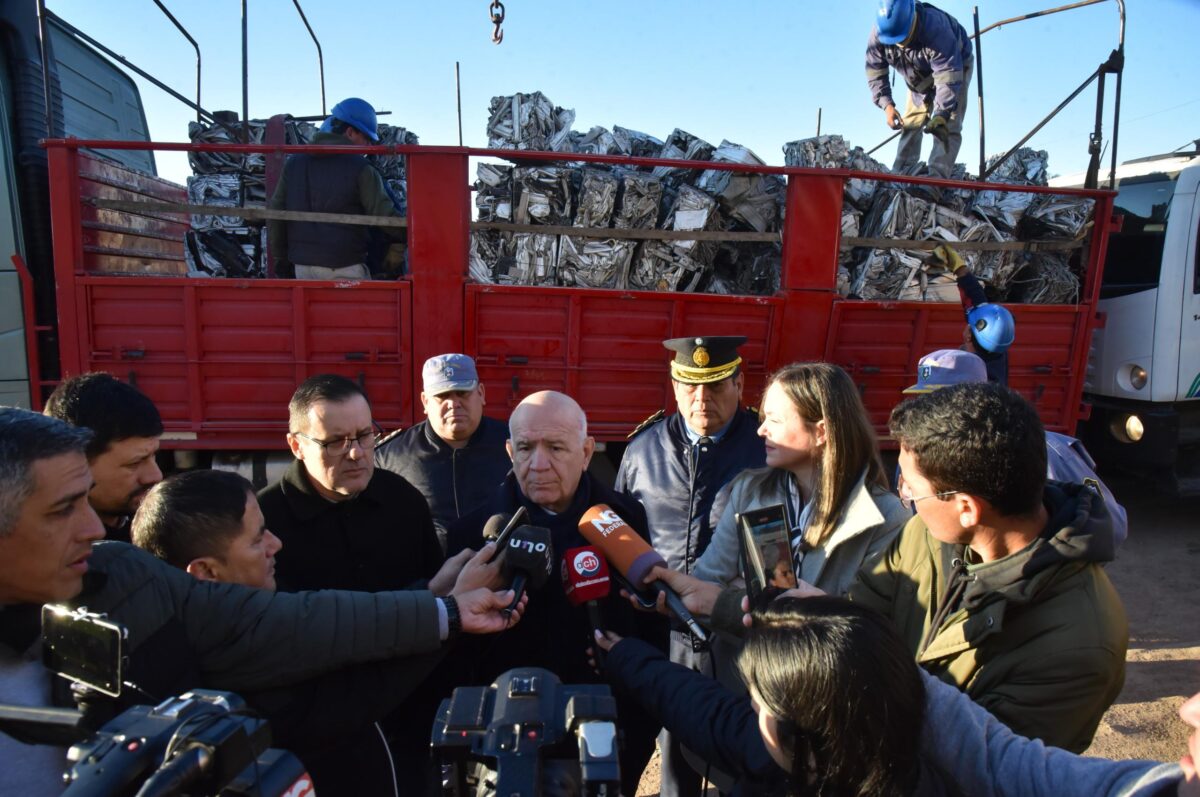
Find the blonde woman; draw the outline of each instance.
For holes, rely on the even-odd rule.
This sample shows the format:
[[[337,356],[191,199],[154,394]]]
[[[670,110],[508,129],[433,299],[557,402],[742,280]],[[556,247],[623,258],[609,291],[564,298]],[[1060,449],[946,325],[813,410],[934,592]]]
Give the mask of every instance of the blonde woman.
[[[890,492],[873,431],[854,383],[842,369],[829,363],[812,362],[788,365],[771,376],[761,404],[759,435],[765,440],[767,468],[744,471],[729,484],[730,496],[711,543],[695,565],[693,576],[727,585],[741,576],[736,518],[738,513],[778,504],[784,505],[790,533],[793,568],[797,577],[835,596],[845,596],[863,560],[885,549],[912,516]]]

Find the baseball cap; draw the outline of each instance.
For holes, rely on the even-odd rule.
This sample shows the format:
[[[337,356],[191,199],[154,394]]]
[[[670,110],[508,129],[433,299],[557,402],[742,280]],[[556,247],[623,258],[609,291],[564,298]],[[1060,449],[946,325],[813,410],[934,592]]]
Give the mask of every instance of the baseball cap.
[[[919,359],[917,370],[918,380],[916,384],[904,390],[904,394],[922,394],[953,385],[969,383],[984,383],[988,381],[986,367],[982,359],[976,354],[956,349],[937,350]]]
[[[475,362],[471,357],[460,353],[450,353],[430,357],[424,364],[422,374],[424,392],[429,395],[438,395],[453,391],[472,391],[479,383]]]

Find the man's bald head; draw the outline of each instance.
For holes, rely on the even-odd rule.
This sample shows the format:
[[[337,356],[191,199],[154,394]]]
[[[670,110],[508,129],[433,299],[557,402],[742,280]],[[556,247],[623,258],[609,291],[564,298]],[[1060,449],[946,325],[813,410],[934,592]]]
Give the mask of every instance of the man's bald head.
[[[514,466],[514,472],[523,493],[538,505],[556,512],[563,511],[570,505],[594,450],[594,442],[587,434],[586,416],[579,404],[569,396],[555,391],[542,391],[526,397],[514,410],[509,421],[510,432],[507,449]]]

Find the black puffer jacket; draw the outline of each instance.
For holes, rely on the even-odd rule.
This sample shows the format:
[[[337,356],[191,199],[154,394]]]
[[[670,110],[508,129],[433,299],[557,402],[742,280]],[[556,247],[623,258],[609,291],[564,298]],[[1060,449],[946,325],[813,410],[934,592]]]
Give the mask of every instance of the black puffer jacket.
[[[720,440],[702,445],[692,446],[682,415],[676,413],[638,433],[630,443],[622,459],[614,489],[637,499],[646,509],[649,522],[651,544],[667,561],[671,568],[688,572],[707,546],[723,510],[727,494],[720,489],[744,469],[764,467],[765,463],[764,444],[757,435],[758,419],[751,409],[738,410]]]
[[[428,503],[442,549],[446,550],[446,535],[448,526],[484,503],[493,495],[511,468],[511,462],[506,450],[507,424],[485,416],[476,431],[463,447],[456,449],[445,443],[434,431],[427,420],[387,439],[375,452],[376,467],[399,475],[421,492]]]

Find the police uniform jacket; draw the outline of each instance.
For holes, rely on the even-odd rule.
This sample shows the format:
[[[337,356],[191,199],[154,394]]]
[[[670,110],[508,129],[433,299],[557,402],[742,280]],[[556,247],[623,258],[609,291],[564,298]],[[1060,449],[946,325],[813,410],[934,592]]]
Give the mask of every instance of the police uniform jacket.
[[[506,450],[507,425],[499,420],[483,417],[477,430],[462,448],[453,448],[440,438],[427,420],[412,427],[386,441],[376,452],[376,467],[399,475],[421,492],[428,503],[441,546],[445,549],[447,526],[477,508],[492,496],[511,468],[511,462]]]
[[[646,509],[649,522],[651,544],[667,561],[671,568],[688,572],[707,547],[723,510],[727,495],[721,489],[743,470],[765,466],[765,452],[762,440],[757,436],[758,418],[752,410],[742,408],[734,416],[724,434],[716,441],[694,445],[688,435],[682,414],[676,413],[636,434],[624,453],[614,489],[637,499]]]

